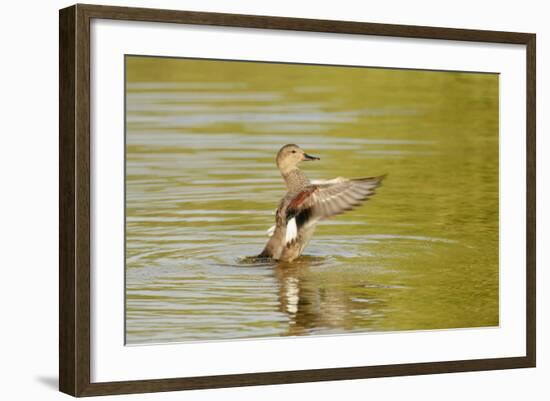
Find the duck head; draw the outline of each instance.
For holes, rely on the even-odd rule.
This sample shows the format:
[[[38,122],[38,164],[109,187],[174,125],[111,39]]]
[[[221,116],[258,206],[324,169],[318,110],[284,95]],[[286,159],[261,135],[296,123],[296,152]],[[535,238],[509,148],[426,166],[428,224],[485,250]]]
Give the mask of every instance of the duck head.
[[[293,170],[298,168],[298,164],[304,161],[309,161],[320,160],[320,158],[306,154],[298,145],[292,144],[287,144],[280,149],[277,155],[276,160],[277,165],[280,171],[285,174]]]

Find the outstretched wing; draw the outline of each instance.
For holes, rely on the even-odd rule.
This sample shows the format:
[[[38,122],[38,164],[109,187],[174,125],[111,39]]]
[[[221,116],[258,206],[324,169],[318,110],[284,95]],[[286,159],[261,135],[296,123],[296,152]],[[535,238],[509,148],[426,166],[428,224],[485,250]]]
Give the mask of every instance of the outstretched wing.
[[[330,181],[325,184],[316,185],[316,190],[308,190],[307,188],[295,197],[289,207],[294,209],[301,213],[308,209],[312,217],[324,219],[340,214],[355,207],[375,194],[375,190],[380,184],[384,176],[379,177],[373,177],[353,179],[339,179]]]
[[[296,237],[294,233],[309,222],[326,219],[352,209],[375,194],[375,190],[380,184],[384,177],[385,176],[374,177],[351,179],[339,178],[322,183],[308,186],[301,191],[293,198],[288,207],[286,213],[287,228],[286,243],[292,242]]]

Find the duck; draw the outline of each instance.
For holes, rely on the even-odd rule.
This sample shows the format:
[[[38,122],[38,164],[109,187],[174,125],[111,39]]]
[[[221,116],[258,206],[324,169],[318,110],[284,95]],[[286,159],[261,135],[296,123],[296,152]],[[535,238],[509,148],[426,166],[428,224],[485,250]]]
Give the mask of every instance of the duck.
[[[262,258],[268,258],[276,261],[291,262],[300,257],[311,239],[317,224],[322,221],[351,210],[370,198],[375,194],[375,189],[379,186],[386,175],[358,178],[349,178],[339,177],[328,180],[309,180],[299,166],[302,162],[320,161],[319,157],[309,155],[299,146],[295,144],[286,144],[276,154],[276,164],[285,183],[287,192],[280,201],[275,213],[275,224],[267,231],[269,239],[263,250],[257,257]]]

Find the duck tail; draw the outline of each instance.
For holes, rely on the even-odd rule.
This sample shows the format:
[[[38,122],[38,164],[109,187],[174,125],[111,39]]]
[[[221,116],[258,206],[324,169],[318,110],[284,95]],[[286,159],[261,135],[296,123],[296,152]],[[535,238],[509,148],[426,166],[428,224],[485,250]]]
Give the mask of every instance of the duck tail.
[[[258,258],[265,259],[269,258],[270,259],[272,258],[272,254],[265,248],[260,254],[256,256]]]
[[[270,257],[269,252],[268,254],[267,249],[265,249],[258,255],[256,256],[259,258],[265,258]]]

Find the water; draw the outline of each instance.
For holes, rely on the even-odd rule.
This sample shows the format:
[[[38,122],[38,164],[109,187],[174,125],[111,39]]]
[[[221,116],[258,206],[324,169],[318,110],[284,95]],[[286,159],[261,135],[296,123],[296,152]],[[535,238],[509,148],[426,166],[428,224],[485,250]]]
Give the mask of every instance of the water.
[[[132,344],[380,331],[413,330],[498,326],[498,75],[396,70],[128,57],[126,61],[127,84],[126,183],[126,342]],[[284,185],[273,161],[277,150],[286,143],[298,143],[306,152],[321,157],[321,161],[302,166],[311,179],[389,174],[375,196],[360,208],[320,224],[303,257],[292,263],[277,263],[254,259],[267,241],[266,230],[273,224],[275,208],[284,192]]]

